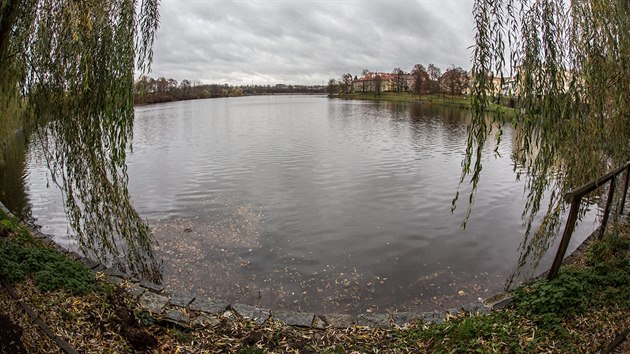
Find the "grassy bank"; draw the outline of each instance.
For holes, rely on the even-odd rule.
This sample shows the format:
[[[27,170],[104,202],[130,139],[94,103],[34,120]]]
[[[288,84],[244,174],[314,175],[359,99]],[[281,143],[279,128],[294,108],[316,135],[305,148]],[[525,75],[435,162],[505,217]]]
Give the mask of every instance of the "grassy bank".
[[[0,270],[3,277],[12,283],[21,299],[26,303],[61,337],[81,352],[130,352],[146,350],[150,352],[231,352],[235,353],[300,352],[342,353],[351,351],[366,352],[594,352],[605,348],[621,330],[630,325],[630,228],[628,224],[614,226],[603,241],[593,243],[574,265],[564,267],[556,280],[550,282],[543,280],[516,290],[513,307],[482,315],[455,315],[443,324],[427,324],[418,322],[402,328],[369,328],[356,326],[345,329],[309,329],[286,326],[272,318],[261,325],[241,318],[229,311],[199,327],[183,328],[166,324],[140,310],[135,301],[126,291],[128,284],[110,285],[102,280],[103,276],[81,268],[80,264],[58,253],[33,237],[14,220],[0,214]],[[0,287],[0,315],[21,328],[23,345],[27,352],[44,353],[57,351],[54,343],[44,336],[17,304]],[[188,310],[190,318],[205,316]]]
[[[404,92],[384,92],[379,95],[372,93],[355,92],[343,95],[335,96],[340,99],[363,100],[375,101],[394,102],[417,103],[427,103],[457,107],[463,109],[469,109],[471,105],[469,96],[430,95],[420,95]],[[491,112],[504,114],[509,117],[515,117],[517,113],[515,109],[500,105],[491,103],[488,109]]]

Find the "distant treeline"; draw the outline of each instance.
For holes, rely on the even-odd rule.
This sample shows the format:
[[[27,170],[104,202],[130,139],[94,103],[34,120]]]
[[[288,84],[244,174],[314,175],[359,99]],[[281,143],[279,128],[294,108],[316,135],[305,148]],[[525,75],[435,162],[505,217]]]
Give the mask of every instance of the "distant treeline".
[[[197,81],[192,82],[188,80],[183,80],[179,82],[173,79],[167,79],[162,77],[155,79],[147,76],[143,76],[135,83],[134,98],[135,104],[148,104],[186,100],[251,95],[284,94],[322,94],[326,93],[326,87],[322,86],[290,85],[281,84],[275,85],[261,85],[233,86],[226,84],[203,84]]]

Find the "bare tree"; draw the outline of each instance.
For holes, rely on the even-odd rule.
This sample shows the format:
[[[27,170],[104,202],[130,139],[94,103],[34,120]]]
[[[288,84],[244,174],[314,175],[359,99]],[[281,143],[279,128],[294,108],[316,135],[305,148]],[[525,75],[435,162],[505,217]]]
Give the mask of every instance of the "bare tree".
[[[411,73],[413,77],[414,81],[413,86],[413,92],[419,95],[424,91],[426,91],[426,86],[430,79],[426,69],[422,64],[416,64],[413,68]]]
[[[430,92],[434,94],[440,92],[439,80],[441,76],[441,69],[433,64],[429,64],[427,70],[428,73],[430,78]]]
[[[462,95],[468,84],[469,78],[467,72],[460,67],[456,67],[453,65],[448,68],[440,78],[440,83],[443,91],[447,92],[452,96],[458,95]]]
[[[178,83],[177,80],[173,79],[174,78],[170,78],[166,81],[168,81],[168,89],[170,92],[174,92],[178,87]]]
[[[400,68],[395,68],[392,73],[395,75],[394,90],[396,92],[403,92],[407,90],[407,85],[405,75],[406,77],[406,73]]]
[[[337,83],[335,79],[331,78],[328,82],[327,93],[328,91],[328,97],[332,98],[336,92],[337,90]]]
[[[347,73],[342,76],[341,81],[341,86],[340,88],[343,94],[346,94],[352,91],[352,87],[353,77],[350,73]]]
[[[146,75],[142,75],[136,82],[134,86],[134,94],[140,96],[144,95],[148,93],[150,88],[150,82],[151,78]]]
[[[180,82],[180,89],[184,95],[185,95],[189,94],[191,87],[191,83],[189,80],[185,79]]]
[[[161,77],[157,79],[156,83],[158,92],[167,92],[168,90],[169,84],[167,79],[163,77]]]

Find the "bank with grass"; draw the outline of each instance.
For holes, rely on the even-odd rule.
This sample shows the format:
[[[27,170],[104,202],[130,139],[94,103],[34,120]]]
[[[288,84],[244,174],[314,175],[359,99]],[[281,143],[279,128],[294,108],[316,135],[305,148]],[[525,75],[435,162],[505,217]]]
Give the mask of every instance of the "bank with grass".
[[[390,102],[413,103],[424,103],[449,106],[457,107],[463,109],[468,109],[471,107],[470,96],[453,96],[442,94],[427,94],[419,95],[408,92],[383,92],[379,94],[372,92],[351,92],[353,93],[340,94],[333,97],[341,99],[377,101]],[[487,111],[491,112],[503,114],[509,117],[516,117],[516,109],[494,103],[490,103]]]
[[[130,352],[146,350],[152,352],[221,352],[244,353],[285,352],[290,351],[340,353],[352,351],[365,352],[383,351],[392,352],[593,352],[605,349],[630,323],[630,225],[626,222],[612,226],[602,240],[593,242],[572,264],[562,268],[560,276],[552,281],[539,280],[530,285],[520,287],[514,292],[512,305],[486,314],[459,312],[446,313],[446,321],[427,322],[419,319],[398,327],[391,317],[389,323],[376,328],[349,323],[342,329],[333,327],[324,322],[318,327],[289,326],[272,312],[265,318],[248,316],[246,308],[228,307],[212,314],[181,299],[172,299],[157,313],[147,311],[146,299],[163,300],[164,295],[153,293],[139,297],[136,286],[130,281],[109,277],[101,271],[94,271],[36,236],[14,219],[0,212],[0,276],[53,332],[80,352]],[[3,287],[0,291],[0,315],[20,340],[13,348],[0,333],[0,346],[13,352],[45,353],[58,351],[58,347],[25,312]],[[185,323],[169,320],[167,314],[177,309],[191,320]]]

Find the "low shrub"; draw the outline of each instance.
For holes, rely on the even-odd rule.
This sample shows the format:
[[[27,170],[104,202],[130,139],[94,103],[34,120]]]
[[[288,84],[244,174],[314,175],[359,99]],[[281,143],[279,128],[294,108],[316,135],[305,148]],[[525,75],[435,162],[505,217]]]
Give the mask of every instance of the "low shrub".
[[[590,246],[587,256],[587,267],[564,266],[557,278],[551,281],[546,280],[540,280],[531,285],[517,288],[514,299],[516,308],[522,315],[529,316],[542,326],[553,327],[566,317],[576,314],[590,306],[600,306],[613,303],[623,305],[629,303],[630,297],[630,262],[628,255],[630,248],[630,232],[620,232],[620,228],[628,228],[628,225],[617,225],[601,240],[595,242]]]
[[[18,283],[30,275],[41,291],[52,291],[58,289],[64,289],[78,295],[87,293],[96,290],[97,284],[94,274],[80,263],[67,257],[52,249],[47,247],[41,241],[37,240],[24,228],[14,220],[5,217],[0,223],[3,230],[8,231],[10,235],[0,238],[0,277],[11,283]]]

